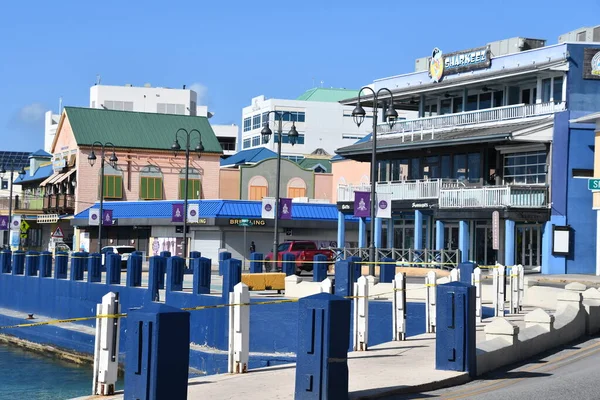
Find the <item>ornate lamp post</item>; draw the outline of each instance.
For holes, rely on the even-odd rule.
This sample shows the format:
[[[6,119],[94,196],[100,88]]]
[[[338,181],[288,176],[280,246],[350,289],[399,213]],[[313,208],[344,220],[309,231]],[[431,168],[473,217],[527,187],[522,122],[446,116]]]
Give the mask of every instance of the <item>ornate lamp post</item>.
[[[91,152],[88,156],[88,161],[91,167],[93,167],[97,159],[94,149],[99,146],[100,150],[100,157],[101,161],[100,168],[100,177],[101,181],[100,188],[99,216],[98,241],[98,253],[100,253],[102,249],[102,241],[103,209],[104,187],[104,176],[105,152],[107,147],[112,147],[112,153],[108,159],[109,165],[115,168],[118,161],[115,151],[115,147],[113,143],[109,142],[103,143],[97,141],[92,144]]]
[[[275,111],[271,110],[266,115],[275,114],[278,124],[278,129],[276,139],[278,146],[277,158],[276,181],[275,203],[274,212],[274,231],[273,254],[273,261],[275,266],[278,261],[278,248],[279,244],[278,233],[278,228],[280,192],[281,163],[282,137],[282,123],[284,114],[291,115],[291,113],[284,111]],[[261,132],[263,143],[268,143],[273,132],[269,127],[269,122],[266,121]],[[294,121],[288,135],[289,142],[293,147],[296,143],[299,135],[296,129]]]
[[[176,158],[177,152],[181,150],[181,147],[178,141],[178,133],[182,131],[186,138],[185,151],[185,170],[184,193],[184,207],[183,214],[184,212],[183,225],[183,257],[188,258],[187,249],[187,228],[188,206],[188,187],[189,169],[190,147],[191,137],[192,133],[196,132],[199,138],[199,142],[195,149],[199,159],[204,148],[202,142],[202,135],[196,128],[189,131],[181,127],[175,134],[175,140],[171,147]]]
[[[366,114],[365,110],[361,105],[361,101],[360,96],[363,90],[371,91],[373,95],[373,115],[371,167],[371,190],[370,199],[371,197],[370,222],[371,238],[369,246],[369,275],[375,275],[375,243],[374,239],[375,227],[376,197],[377,169],[378,170],[376,149],[377,145],[377,120],[379,105],[379,96],[381,92],[387,92],[390,96],[390,101],[388,107],[384,113],[384,121],[387,121],[391,129],[399,115],[393,106],[393,94],[388,88],[382,88],[375,92],[371,87],[364,87],[359,91],[358,98],[358,102],[352,113],[354,121],[359,128],[364,121]]]

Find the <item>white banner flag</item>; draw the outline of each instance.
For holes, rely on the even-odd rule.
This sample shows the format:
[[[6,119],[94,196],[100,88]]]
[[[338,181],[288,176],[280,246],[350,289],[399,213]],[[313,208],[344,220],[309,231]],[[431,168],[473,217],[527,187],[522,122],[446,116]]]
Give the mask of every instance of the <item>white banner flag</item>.
[[[261,218],[266,219],[274,219],[275,212],[275,199],[273,198],[263,198],[262,203],[262,205]]]
[[[198,223],[199,219],[199,204],[189,204],[188,207],[188,222],[193,223]]]
[[[392,218],[392,212],[391,208],[392,204],[392,197],[391,193],[377,193],[376,196],[377,201],[376,218],[384,218],[388,219]]]
[[[100,217],[99,209],[89,209],[89,212],[88,223],[90,226],[95,225],[99,225]]]
[[[12,230],[20,231],[21,225],[21,216],[13,216],[12,219],[10,227],[11,231]]]

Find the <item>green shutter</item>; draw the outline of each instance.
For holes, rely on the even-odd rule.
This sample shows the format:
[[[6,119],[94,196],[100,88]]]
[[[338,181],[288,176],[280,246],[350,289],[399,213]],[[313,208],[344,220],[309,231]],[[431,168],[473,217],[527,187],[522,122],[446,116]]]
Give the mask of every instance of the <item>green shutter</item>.
[[[161,200],[163,199],[162,190],[162,178],[155,178],[155,189],[156,199]]]
[[[115,194],[115,198],[119,198],[120,200],[123,196],[122,189],[122,177],[120,176],[115,176],[114,179]]]
[[[154,178],[147,178],[148,182],[148,194],[147,192],[148,199],[155,199],[155,193],[154,182]]]
[[[148,185],[147,178],[142,177],[141,179],[140,190],[140,198],[142,199],[146,199],[148,198],[147,194],[147,189]]]
[[[185,183],[185,179],[180,179],[179,192],[179,199],[183,199],[184,197]]]

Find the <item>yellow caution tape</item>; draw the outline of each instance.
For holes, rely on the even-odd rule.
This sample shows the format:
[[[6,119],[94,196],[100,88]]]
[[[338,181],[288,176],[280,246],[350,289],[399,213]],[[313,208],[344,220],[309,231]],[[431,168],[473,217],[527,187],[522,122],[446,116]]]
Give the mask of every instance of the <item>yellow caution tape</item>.
[[[59,319],[40,322],[21,324],[14,325],[10,326],[0,326],[0,330],[9,329],[31,327],[60,324],[65,323],[77,322],[96,319],[101,318],[123,318],[128,315],[123,313],[124,314],[104,315],[99,315],[91,317],[83,317],[64,319]]]

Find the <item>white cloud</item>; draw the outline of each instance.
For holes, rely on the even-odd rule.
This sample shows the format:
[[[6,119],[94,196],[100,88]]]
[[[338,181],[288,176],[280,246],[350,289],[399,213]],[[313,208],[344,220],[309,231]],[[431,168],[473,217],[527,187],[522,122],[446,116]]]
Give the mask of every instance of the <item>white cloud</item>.
[[[208,91],[207,87],[202,84],[198,82],[192,84],[189,88],[197,93],[197,105],[206,105],[207,99],[207,91]]]
[[[18,111],[18,120],[24,123],[36,123],[44,119],[44,115],[47,109],[40,103],[35,102],[24,106]]]

